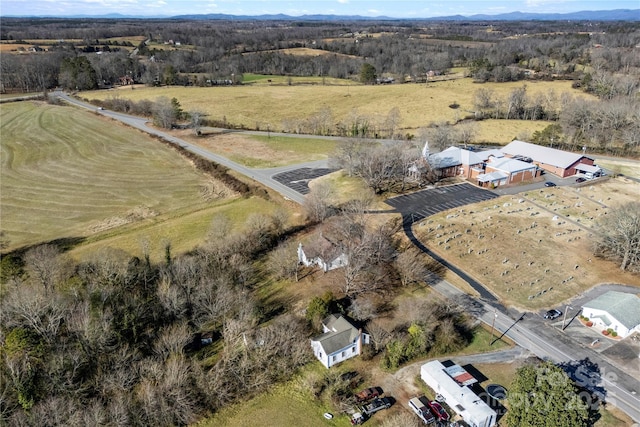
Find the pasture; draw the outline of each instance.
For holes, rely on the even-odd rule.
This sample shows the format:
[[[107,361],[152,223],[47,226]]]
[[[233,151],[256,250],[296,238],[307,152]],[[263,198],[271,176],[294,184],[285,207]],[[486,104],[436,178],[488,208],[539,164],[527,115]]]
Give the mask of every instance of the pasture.
[[[283,166],[305,162],[325,159],[335,151],[336,141],[324,139],[276,135],[254,135],[227,133],[208,133],[204,129],[203,136],[199,137],[194,136],[192,131],[184,131],[179,133],[179,137],[210,151],[222,155],[236,162],[252,168],[269,168]]]
[[[190,162],[179,155],[172,149],[141,133],[126,127],[117,126],[111,121],[88,112],[69,107],[53,106],[38,102],[23,102],[3,105],[0,114],[2,139],[1,148],[0,202],[2,206],[2,229],[9,241],[9,250],[56,239],[69,238],[85,239],[99,235],[112,235],[121,229],[140,223],[155,224],[154,236],[161,236],[162,223],[171,217],[171,228],[180,229],[176,222],[187,221],[195,222],[193,218],[187,219],[190,212],[200,212],[220,204],[224,204],[237,197],[221,183],[196,170]]]
[[[306,120],[317,115],[323,109],[330,109],[335,122],[351,123],[355,116],[365,116],[373,123],[382,123],[392,109],[398,108],[400,113],[398,133],[418,136],[420,128],[442,122],[452,123],[474,113],[474,94],[480,88],[492,89],[497,97],[504,99],[515,89],[526,85],[528,95],[533,98],[539,95],[555,94],[558,100],[563,92],[575,96],[588,96],[571,87],[571,82],[566,81],[546,82],[525,82],[474,84],[470,78],[433,82],[422,84],[371,85],[261,85],[257,86],[247,85],[216,87],[144,87],[83,92],[78,95],[83,98],[104,100],[113,97],[127,98],[136,101],[144,99],[154,100],[160,97],[177,98],[184,111],[203,111],[209,119],[227,123],[231,126],[264,129],[268,126],[274,132],[287,128],[286,123],[297,120]],[[492,128],[503,121],[489,121],[485,124],[480,124],[482,139],[475,142],[509,143],[519,132],[520,124],[503,132],[495,132]],[[533,122],[528,132],[542,128],[547,125]],[[456,102],[460,107],[454,110],[448,106]],[[497,140],[496,134],[503,140]]]
[[[504,304],[534,311],[555,305],[600,283],[620,283],[640,285],[636,276],[620,271],[617,264],[594,257],[591,248],[596,221],[612,207],[637,198],[640,184],[622,179],[612,179],[605,182],[579,188],[567,187],[546,188],[484,202],[440,213],[424,220],[414,226],[416,234],[421,241],[453,264],[458,266],[493,291]]]

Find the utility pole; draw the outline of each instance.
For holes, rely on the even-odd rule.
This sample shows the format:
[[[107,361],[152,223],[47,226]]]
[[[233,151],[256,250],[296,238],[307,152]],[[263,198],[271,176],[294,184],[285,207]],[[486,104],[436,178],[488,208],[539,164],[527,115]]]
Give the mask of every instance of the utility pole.
[[[565,324],[566,320],[567,312],[569,309],[573,309],[574,308],[568,305],[567,305],[565,309],[564,315],[563,318],[562,330],[566,329],[565,328]]]
[[[492,345],[494,341],[494,337],[493,333],[494,331],[495,321],[497,317],[497,310],[498,309],[494,308],[494,315],[491,328],[491,340],[490,345]]]

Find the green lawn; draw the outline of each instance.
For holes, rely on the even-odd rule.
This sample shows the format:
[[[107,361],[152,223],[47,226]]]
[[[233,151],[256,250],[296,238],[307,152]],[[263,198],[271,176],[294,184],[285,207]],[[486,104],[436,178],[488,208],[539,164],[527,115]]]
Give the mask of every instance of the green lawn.
[[[325,427],[330,426],[345,427],[350,426],[349,418],[345,415],[336,414],[332,420],[328,420],[323,417],[324,412],[333,412],[328,408],[306,391],[302,378],[318,368],[325,369],[319,363],[308,366],[303,372],[287,383],[272,388],[257,397],[240,404],[225,408],[211,417],[196,424],[197,427],[212,427],[216,426],[237,427],[255,426],[268,427],[300,426],[309,427]]]
[[[9,241],[9,250],[54,239],[77,237],[84,238],[136,223],[157,222],[161,219],[209,208],[220,202],[203,197],[203,190],[211,186],[211,179],[198,171],[175,151],[140,132],[114,123],[89,112],[66,106],[54,106],[36,102],[22,102],[3,105],[0,111],[1,136],[0,203],[2,207],[1,226]]]

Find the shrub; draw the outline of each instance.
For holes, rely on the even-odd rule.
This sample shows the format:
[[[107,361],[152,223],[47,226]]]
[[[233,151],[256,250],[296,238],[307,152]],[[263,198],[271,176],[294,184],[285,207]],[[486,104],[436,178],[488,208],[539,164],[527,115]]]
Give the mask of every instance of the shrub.
[[[618,335],[616,331],[614,331],[611,333],[612,337],[617,337],[617,335]]]
[[[593,326],[593,322],[591,321],[587,321],[586,324],[586,326],[591,327]]]

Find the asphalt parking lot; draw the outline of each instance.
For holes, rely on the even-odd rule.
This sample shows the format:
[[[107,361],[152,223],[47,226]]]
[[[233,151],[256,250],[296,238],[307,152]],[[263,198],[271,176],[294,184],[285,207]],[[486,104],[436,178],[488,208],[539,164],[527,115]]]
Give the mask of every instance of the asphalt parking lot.
[[[335,169],[325,168],[301,168],[273,175],[272,179],[294,190],[303,195],[308,194],[310,190],[308,184],[310,180],[326,175],[335,171]]]
[[[498,195],[490,191],[479,188],[467,183],[453,185],[426,189],[421,191],[388,199],[386,203],[396,209],[402,214],[404,222],[415,222],[443,211],[454,208],[499,197]]]

